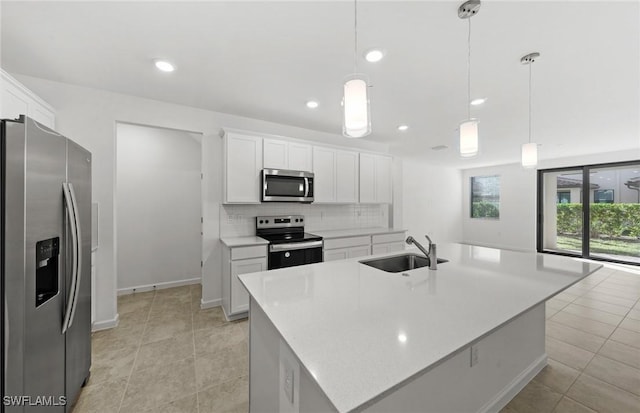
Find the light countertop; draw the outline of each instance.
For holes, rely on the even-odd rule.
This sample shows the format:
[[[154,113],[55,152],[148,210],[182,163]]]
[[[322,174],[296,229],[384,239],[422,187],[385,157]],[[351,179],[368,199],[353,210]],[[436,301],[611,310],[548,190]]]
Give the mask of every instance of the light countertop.
[[[260,237],[254,236],[246,236],[242,237],[225,237],[221,238],[221,242],[228,247],[232,248],[234,247],[249,246],[264,245],[268,245],[269,243],[268,241]]]
[[[340,238],[360,236],[383,234],[389,233],[393,233],[406,232],[406,229],[383,228],[379,227],[372,228],[363,228],[349,229],[331,230],[307,231],[319,236],[321,236],[325,239]]]
[[[459,244],[438,244],[439,256],[451,260],[434,271],[424,268],[409,271],[410,276],[383,272],[358,262],[371,257],[321,263],[238,276],[249,292],[338,411],[347,413],[466,346],[602,267],[575,259],[553,255],[510,251]]]

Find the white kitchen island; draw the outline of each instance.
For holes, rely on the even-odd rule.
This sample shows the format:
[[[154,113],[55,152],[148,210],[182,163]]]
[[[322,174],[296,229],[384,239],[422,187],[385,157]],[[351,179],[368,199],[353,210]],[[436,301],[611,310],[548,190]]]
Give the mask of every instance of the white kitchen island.
[[[544,301],[602,267],[566,257],[509,251],[459,244],[438,245],[439,256],[450,260],[435,270],[422,268],[400,273],[389,273],[361,264],[362,258],[316,264],[242,275],[240,279],[250,293],[250,412],[456,412],[498,411],[546,365]]]

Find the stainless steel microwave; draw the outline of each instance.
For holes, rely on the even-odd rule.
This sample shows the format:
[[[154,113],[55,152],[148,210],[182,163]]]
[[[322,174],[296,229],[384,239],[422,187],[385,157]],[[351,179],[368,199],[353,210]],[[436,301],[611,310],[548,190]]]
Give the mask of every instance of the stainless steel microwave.
[[[314,176],[314,172],[274,169],[262,169],[262,202],[292,202],[309,203],[313,202],[314,198],[313,186]]]

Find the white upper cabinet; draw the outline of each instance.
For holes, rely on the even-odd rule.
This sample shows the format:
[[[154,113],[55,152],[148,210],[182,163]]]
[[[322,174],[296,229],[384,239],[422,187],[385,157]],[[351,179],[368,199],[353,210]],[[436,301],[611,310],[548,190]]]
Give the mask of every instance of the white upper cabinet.
[[[263,162],[264,168],[293,170],[312,171],[312,147],[311,145],[275,139],[265,138],[263,145]]]
[[[19,82],[0,68],[1,79],[0,84],[0,118],[13,119],[17,118],[21,115],[25,115],[52,129],[55,129],[55,116],[53,108]]]
[[[338,150],[336,153],[336,202],[343,203],[358,203],[358,190],[359,186],[358,177],[358,152]]]
[[[388,156],[376,155],[375,170],[376,203],[392,203],[392,158]]]
[[[306,171],[313,171],[312,152],[312,146],[307,144],[298,143],[294,142],[290,142],[288,146],[289,164],[289,169],[293,170]]]
[[[360,153],[360,178],[359,199],[361,203],[392,203],[392,158],[388,156],[373,154]]]
[[[324,203],[336,202],[336,189],[335,185],[336,173],[336,149],[313,146],[313,161],[314,183],[314,202]]]
[[[288,142],[282,140],[270,139],[263,139],[263,167],[273,169],[289,169]]]
[[[361,153],[359,166],[360,174],[360,182],[359,191],[360,195],[359,200],[362,203],[375,203],[375,155]]]
[[[263,166],[263,138],[234,132],[227,132],[224,137],[224,166],[223,170],[224,176],[223,184],[224,188],[224,203],[261,203],[261,173]]]
[[[314,181],[314,198],[315,202],[326,203],[358,203],[358,152],[342,150],[331,148],[313,146],[313,151]]]

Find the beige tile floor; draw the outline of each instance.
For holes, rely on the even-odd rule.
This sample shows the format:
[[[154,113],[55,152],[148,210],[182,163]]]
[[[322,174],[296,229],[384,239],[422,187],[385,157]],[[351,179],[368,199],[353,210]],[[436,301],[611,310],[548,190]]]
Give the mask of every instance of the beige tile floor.
[[[246,412],[248,405],[248,326],[246,321],[226,323],[220,309],[199,310],[201,291],[199,286],[187,286],[119,297],[120,325],[115,329],[94,333],[92,339],[93,355],[91,380],[82,392],[73,413],[96,412]],[[546,342],[549,364],[501,411],[505,413],[583,412],[640,413],[640,270],[622,270],[618,267],[606,267],[550,300],[546,304],[547,317]]]
[[[118,298],[119,326],[113,329],[97,332],[92,335],[92,364],[90,381],[83,390],[74,409],[73,413],[98,412],[169,412],[173,413],[248,412],[248,322],[226,322],[220,308],[200,310],[201,287],[194,285],[122,296]]]

